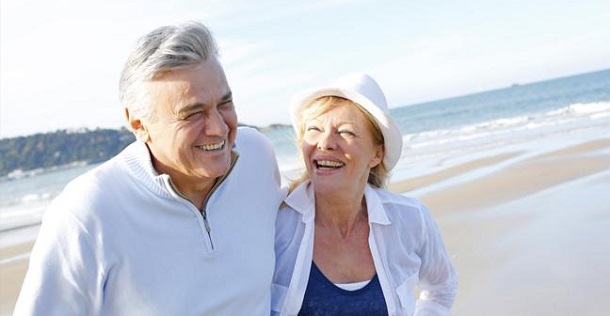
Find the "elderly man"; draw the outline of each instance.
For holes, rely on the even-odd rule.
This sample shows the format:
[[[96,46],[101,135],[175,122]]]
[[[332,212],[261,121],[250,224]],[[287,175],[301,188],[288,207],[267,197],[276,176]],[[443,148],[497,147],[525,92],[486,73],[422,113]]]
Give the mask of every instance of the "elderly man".
[[[230,89],[218,56],[216,44],[208,29],[199,23],[190,22],[182,25],[161,27],[142,37],[125,64],[120,83],[120,92],[128,123],[138,139],[112,159],[72,181],[46,210],[40,232],[31,255],[30,264],[15,311],[17,315],[270,315],[270,287],[274,265],[274,225],[276,212],[286,193],[280,188],[280,178],[272,147],[263,135],[252,129],[237,129],[237,118]]]

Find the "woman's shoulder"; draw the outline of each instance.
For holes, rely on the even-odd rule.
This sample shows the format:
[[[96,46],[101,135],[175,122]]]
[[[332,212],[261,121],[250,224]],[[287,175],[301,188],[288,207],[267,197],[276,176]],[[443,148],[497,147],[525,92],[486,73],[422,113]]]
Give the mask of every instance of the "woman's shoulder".
[[[381,203],[385,206],[394,206],[400,209],[409,209],[414,211],[418,211],[427,210],[426,206],[418,199],[404,194],[399,194],[380,188],[375,188],[374,191],[378,198]]]
[[[416,231],[427,231],[431,229],[435,229],[436,225],[433,215],[425,204],[417,198],[402,194],[395,193],[382,189],[378,189],[377,192],[379,199],[386,215],[390,222],[394,223],[400,226],[408,227]]]

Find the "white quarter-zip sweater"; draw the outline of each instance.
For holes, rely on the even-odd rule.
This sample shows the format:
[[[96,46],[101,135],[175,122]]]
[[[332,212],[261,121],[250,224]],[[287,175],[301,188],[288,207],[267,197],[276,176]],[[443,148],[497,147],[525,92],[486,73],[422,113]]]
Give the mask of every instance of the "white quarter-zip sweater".
[[[199,209],[174,190],[168,176],[157,174],[152,165],[148,149],[144,143],[136,141],[112,159],[72,181],[46,210],[40,232],[30,258],[30,266],[17,303],[15,315],[270,315],[270,288],[274,264],[274,225],[278,207],[286,193],[280,187],[280,178],[272,147],[262,134],[247,128],[239,128],[235,150],[239,157],[230,172],[214,190],[204,206],[207,223]]]

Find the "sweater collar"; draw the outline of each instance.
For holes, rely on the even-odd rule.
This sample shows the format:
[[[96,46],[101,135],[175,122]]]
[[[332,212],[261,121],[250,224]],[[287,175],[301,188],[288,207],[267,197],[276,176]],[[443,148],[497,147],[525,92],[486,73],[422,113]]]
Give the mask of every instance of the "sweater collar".
[[[169,175],[165,174],[159,174],[154,167],[152,161],[150,152],[146,144],[139,140],[137,140],[131,144],[119,155],[126,165],[130,173],[139,180],[140,180],[142,184],[152,191],[161,196],[169,198],[175,198],[181,195],[174,188],[171,182]],[[238,152],[237,147],[234,147],[232,153],[232,158],[231,171],[239,155]],[[230,171],[214,186],[216,187],[229,175]]]
[[[174,195],[168,190],[169,180],[169,176],[165,174],[158,174],[153,165],[149,151],[145,143],[139,140],[137,140],[130,145],[118,156],[125,164],[129,172],[136,178],[146,187],[157,194],[169,198]]]

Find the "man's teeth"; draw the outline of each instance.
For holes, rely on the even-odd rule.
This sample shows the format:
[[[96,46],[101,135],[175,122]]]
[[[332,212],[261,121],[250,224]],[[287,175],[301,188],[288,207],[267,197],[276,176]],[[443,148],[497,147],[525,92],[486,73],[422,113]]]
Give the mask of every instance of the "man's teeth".
[[[343,166],[344,165],[342,162],[325,160],[317,160],[316,163],[318,167],[325,167],[338,168]]]
[[[224,147],[225,141],[222,142],[217,144],[209,144],[197,146],[199,148],[206,151],[212,151],[220,149]]]

